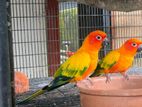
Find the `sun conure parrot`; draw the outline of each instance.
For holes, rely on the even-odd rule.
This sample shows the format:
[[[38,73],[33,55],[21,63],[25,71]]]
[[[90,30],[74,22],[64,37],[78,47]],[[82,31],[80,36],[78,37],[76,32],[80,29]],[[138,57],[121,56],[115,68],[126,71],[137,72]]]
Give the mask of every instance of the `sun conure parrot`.
[[[132,65],[134,59],[134,55],[135,56],[137,52],[142,50],[142,41],[141,41],[137,39],[134,38],[127,40],[119,49],[113,50],[108,53],[102,60],[100,60],[95,71],[94,72],[91,76],[91,77],[95,76],[99,76],[100,75],[105,74],[107,79],[106,78],[106,82],[110,82],[110,80],[111,80],[109,75],[107,74],[112,73],[121,73],[124,77],[125,79],[129,79],[127,74],[126,73],[126,72]]]
[[[42,89],[38,90],[30,96],[25,99],[21,101],[18,101],[17,104],[20,104],[28,102],[34,98],[42,94],[47,91],[50,91],[57,88],[70,82],[77,82],[82,80],[85,79],[91,75],[96,68],[98,61],[98,53],[101,47],[102,47],[102,43],[105,39],[107,36],[108,35],[104,32],[99,30],[97,30],[88,34],[83,43],[81,47],[68,59],[58,68],[54,75],[54,77],[53,81],[51,81],[49,85],[43,87]]]

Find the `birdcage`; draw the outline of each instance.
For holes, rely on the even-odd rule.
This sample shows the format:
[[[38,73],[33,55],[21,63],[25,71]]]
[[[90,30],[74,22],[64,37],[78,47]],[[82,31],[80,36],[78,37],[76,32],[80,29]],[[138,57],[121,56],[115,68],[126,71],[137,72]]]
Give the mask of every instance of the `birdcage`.
[[[118,48],[122,42],[129,38],[133,37],[137,38],[141,38],[141,23],[137,20],[140,20],[141,16],[141,11],[137,11],[128,13],[120,12],[113,12],[88,6],[82,4],[78,4],[75,2],[59,2],[55,3],[54,1],[50,2],[42,0],[32,1],[33,0],[27,1],[19,1],[11,0],[11,11],[12,31],[13,43],[14,65],[14,70],[23,72],[28,75],[29,78],[34,78],[47,77],[53,75],[53,74],[59,66],[62,63],[68,58],[67,51],[75,52],[80,46],[83,40],[88,33],[94,30],[99,29],[103,30],[109,35],[109,39],[111,44],[108,46],[107,50]],[[102,57],[104,53],[102,48]]]
[[[4,28],[8,29],[7,36],[0,39],[0,43],[2,48],[6,48],[7,53],[2,52],[2,54],[11,55],[7,58],[7,62],[10,60],[9,65],[5,65],[5,61],[3,64],[5,68],[10,65],[10,67],[15,71],[11,73],[14,74],[16,71],[24,73],[27,76],[31,83],[31,89],[35,89],[36,87],[40,87],[44,85],[48,79],[48,77],[52,76],[58,67],[73,54],[81,46],[82,42],[89,32],[99,29],[105,31],[108,35],[109,43],[107,46],[103,46],[101,50],[99,55],[101,59],[105,54],[111,50],[119,47],[126,40],[130,38],[138,38],[142,40],[142,22],[140,21],[142,17],[142,11],[125,12],[111,11],[103,9],[97,8],[96,7],[78,3],[74,1],[67,1],[47,0],[11,0],[7,1],[7,5],[6,5],[1,8],[7,8],[7,12],[3,11],[3,16],[0,17],[0,21],[5,20],[3,21],[8,21],[8,28],[6,27]],[[142,63],[142,53],[139,53],[135,58],[133,70],[131,71],[140,71]],[[7,16],[4,12],[8,13],[8,20],[6,17]],[[2,0],[2,3],[5,3],[4,0]],[[40,82],[41,79],[41,86],[39,86]],[[0,78],[7,78],[5,77],[0,77]],[[9,70],[8,68],[4,71]],[[54,104],[55,102],[50,101]],[[54,92],[51,94],[55,94]],[[70,102],[70,106],[72,105]],[[52,104],[50,106],[54,106]],[[26,107],[26,105],[23,106]]]

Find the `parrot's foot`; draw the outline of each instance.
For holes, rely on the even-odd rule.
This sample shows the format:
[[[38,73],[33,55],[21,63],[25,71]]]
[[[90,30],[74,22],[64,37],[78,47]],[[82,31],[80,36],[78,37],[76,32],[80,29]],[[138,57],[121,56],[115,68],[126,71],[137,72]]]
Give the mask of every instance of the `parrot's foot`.
[[[86,78],[86,80],[91,84],[89,85],[93,85],[94,84],[92,79],[89,77]]]
[[[128,74],[124,73],[121,73],[122,75],[125,79],[125,80],[129,80],[129,78]]]
[[[106,83],[110,83],[111,79],[109,74],[105,74],[106,78]]]
[[[80,83],[78,82],[85,84],[86,87],[91,88],[92,88],[93,84],[94,84],[91,78],[88,77],[85,79],[77,82]]]

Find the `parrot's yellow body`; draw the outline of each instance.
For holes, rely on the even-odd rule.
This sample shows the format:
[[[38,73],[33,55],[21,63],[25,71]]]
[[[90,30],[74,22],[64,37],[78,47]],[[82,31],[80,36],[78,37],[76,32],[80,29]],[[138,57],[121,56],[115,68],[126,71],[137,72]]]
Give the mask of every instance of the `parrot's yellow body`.
[[[96,68],[98,60],[98,53],[101,47],[102,47],[102,43],[105,38],[106,38],[107,34],[99,30],[96,31],[92,32],[89,34],[88,34],[83,43],[80,49],[76,50],[78,51],[76,52],[59,67],[55,73],[53,81],[48,85],[37,91],[33,94],[27,98],[17,103],[18,104],[20,104],[28,102],[39,95],[42,94],[47,91],[50,91],[57,88],[70,82],[75,82],[80,81],[90,76]]]

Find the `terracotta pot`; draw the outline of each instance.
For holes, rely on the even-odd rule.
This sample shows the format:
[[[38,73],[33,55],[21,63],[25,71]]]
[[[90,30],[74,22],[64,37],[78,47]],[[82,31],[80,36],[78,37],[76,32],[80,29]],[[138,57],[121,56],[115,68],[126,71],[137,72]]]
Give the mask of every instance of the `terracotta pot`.
[[[83,83],[79,83],[78,86],[80,90],[80,94],[81,106],[84,107],[142,107],[142,76],[131,76],[130,75],[129,80],[124,80],[124,78],[122,77],[112,77],[112,81],[111,82],[106,84],[105,82],[106,78],[104,77],[98,77],[92,78],[93,80],[93,85],[89,88],[84,84]]]

